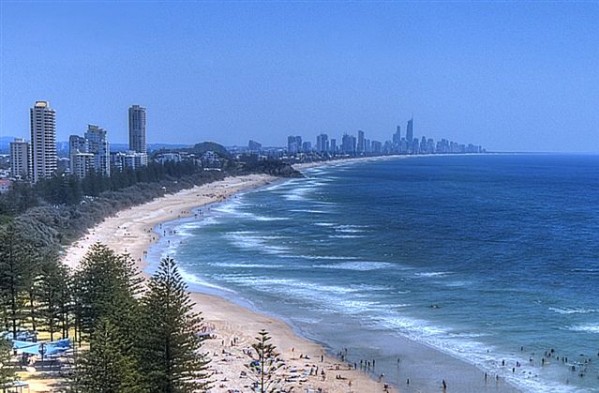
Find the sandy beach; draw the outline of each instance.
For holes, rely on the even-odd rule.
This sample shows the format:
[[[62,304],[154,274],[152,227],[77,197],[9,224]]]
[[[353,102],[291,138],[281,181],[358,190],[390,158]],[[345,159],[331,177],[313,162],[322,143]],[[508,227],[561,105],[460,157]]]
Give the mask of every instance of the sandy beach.
[[[385,392],[385,380],[377,381],[365,373],[354,369],[335,357],[327,355],[323,347],[299,336],[284,322],[249,310],[220,298],[198,293],[191,293],[197,310],[202,312],[206,326],[215,338],[205,341],[204,348],[210,355],[215,384],[211,392],[250,392],[251,380],[244,376],[249,358],[244,352],[248,350],[259,330],[267,329],[286,364],[284,370],[288,386],[295,386],[295,392]],[[230,178],[165,196],[148,203],[122,211],[93,228],[83,237],[64,251],[63,262],[72,268],[76,268],[79,262],[95,242],[103,243],[116,252],[130,254],[142,271],[148,261],[145,260],[146,251],[157,238],[153,228],[160,223],[194,215],[192,209],[212,203],[221,202],[235,194],[268,184],[279,179],[264,175],[250,175]],[[397,392],[390,387],[388,392]]]

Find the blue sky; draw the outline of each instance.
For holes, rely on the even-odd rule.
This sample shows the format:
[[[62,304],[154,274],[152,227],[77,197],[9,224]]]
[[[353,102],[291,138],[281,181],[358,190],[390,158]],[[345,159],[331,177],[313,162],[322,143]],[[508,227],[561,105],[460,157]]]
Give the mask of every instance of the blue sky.
[[[148,142],[191,143],[210,140],[229,145],[245,145],[250,138],[267,145],[285,145],[287,135],[300,135],[314,143],[317,133],[328,133],[331,138],[363,130],[368,138],[385,141],[400,124],[404,133],[407,120],[414,115],[414,135],[481,144],[493,151],[548,151],[599,152],[599,2],[259,2],[89,1],[83,2],[19,1],[1,0],[0,26],[1,38],[0,135],[27,137],[29,133],[29,109],[36,100],[48,100],[57,112],[58,140],[67,140],[70,134],[83,134],[88,123],[107,128],[111,142],[127,142],[127,108],[134,103],[148,108]]]

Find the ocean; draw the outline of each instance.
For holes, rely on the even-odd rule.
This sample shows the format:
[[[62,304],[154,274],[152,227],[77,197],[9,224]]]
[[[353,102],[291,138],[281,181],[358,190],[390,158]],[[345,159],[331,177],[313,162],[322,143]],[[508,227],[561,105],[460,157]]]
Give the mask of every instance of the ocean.
[[[376,366],[367,370],[402,388],[402,392],[439,391],[440,380],[446,379],[449,391],[470,392],[512,391],[533,392],[599,392],[599,155],[458,155],[414,157],[339,164],[305,170],[306,178],[287,180],[236,196],[223,203],[201,208],[196,216],[164,224],[170,235],[161,239],[151,252],[175,257],[191,289],[216,294],[256,310],[284,319],[300,334],[323,344],[332,353],[342,352],[352,364],[376,360]],[[468,364],[469,374],[461,371]]]

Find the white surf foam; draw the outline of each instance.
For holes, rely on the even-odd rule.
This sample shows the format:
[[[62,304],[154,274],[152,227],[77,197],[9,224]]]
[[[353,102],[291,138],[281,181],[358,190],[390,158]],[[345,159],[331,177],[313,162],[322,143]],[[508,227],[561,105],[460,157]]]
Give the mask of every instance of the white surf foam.
[[[363,271],[368,271],[384,269],[389,268],[394,266],[390,263],[382,262],[375,262],[361,261],[359,262],[349,262],[337,264],[323,265],[314,265],[313,268],[328,269],[338,269],[342,270]]]
[[[419,273],[415,273],[415,276],[418,277],[426,278],[437,277],[444,277],[448,275],[452,274],[452,272],[423,272]]]
[[[357,257],[345,256],[331,256],[311,255],[282,255],[279,257],[288,258],[295,258],[311,260],[354,260],[358,259]]]
[[[234,293],[231,289],[220,286],[209,282],[202,279],[196,275],[190,273],[183,269],[179,265],[178,269],[181,276],[186,283],[212,289],[217,289],[223,291]]]
[[[224,215],[243,218],[248,220],[263,221],[284,221],[290,219],[287,217],[275,217],[258,215],[253,213],[240,210],[241,203],[237,201],[223,204],[213,208],[214,211],[220,213]]]
[[[271,265],[267,264],[260,264],[250,263],[246,264],[242,263],[210,263],[211,266],[221,267],[228,268],[244,268],[251,269],[256,268],[271,269],[275,269],[282,268],[285,266],[275,264]]]
[[[549,310],[553,311],[559,314],[565,315],[576,314],[582,314],[595,313],[599,312],[599,309],[579,308],[565,308],[549,307]]]
[[[583,332],[599,334],[599,323],[586,323],[588,324],[584,324],[574,325],[569,327],[569,330],[577,332]]]
[[[337,225],[333,223],[323,222],[317,222],[319,223],[314,223],[315,226],[330,227]]]
[[[307,213],[314,214],[331,214],[331,212],[326,211],[322,210],[308,209],[292,209],[291,212]]]
[[[361,225],[339,225],[334,228],[336,232],[345,233],[359,233],[366,232],[367,228],[369,228],[369,226]]]
[[[358,235],[330,235],[327,237],[334,239],[350,239],[363,238],[366,236]]]
[[[273,255],[280,255],[289,252],[289,249],[283,246],[268,244],[268,238],[263,236],[257,236],[255,232],[245,231],[239,231],[237,232],[229,232],[223,236],[235,246],[241,249],[258,251]]]

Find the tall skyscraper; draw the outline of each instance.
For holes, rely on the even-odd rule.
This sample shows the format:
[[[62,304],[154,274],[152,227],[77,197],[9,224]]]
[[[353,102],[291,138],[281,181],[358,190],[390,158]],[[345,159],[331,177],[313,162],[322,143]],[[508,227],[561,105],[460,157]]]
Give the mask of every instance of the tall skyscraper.
[[[29,144],[22,139],[16,137],[13,142],[10,143],[10,149],[11,171],[12,176],[16,178],[24,179],[28,177],[29,173],[30,160],[29,149]]]
[[[288,153],[291,154],[295,154],[302,151],[302,140],[301,136],[289,136],[288,139]]]
[[[365,147],[365,143],[364,132],[361,130],[358,131],[357,148],[357,153],[363,153],[366,151]]]
[[[146,108],[136,105],[129,108],[129,149],[139,153],[147,153],[146,140]]]
[[[414,138],[413,133],[413,119],[410,119],[407,124],[406,136],[406,140],[410,143],[412,142]]]
[[[316,142],[317,149],[315,149],[319,152],[328,152],[329,150],[329,146],[328,135],[323,133],[317,136],[317,144]]]
[[[341,151],[346,154],[354,155],[356,152],[356,138],[357,137],[346,134],[345,133],[342,137]]]
[[[94,165],[95,171],[106,176],[110,176],[110,153],[109,144],[107,138],[107,131],[95,125],[88,125],[88,129],[85,135],[88,145],[88,153],[94,154]]]
[[[36,101],[34,107],[30,109],[31,135],[31,156],[30,179],[35,183],[42,179],[51,177],[56,172],[57,167],[55,111],[51,109],[48,101]]]
[[[398,147],[400,145],[401,141],[401,128],[398,124],[396,131],[397,132],[393,134],[393,143],[394,147]]]

